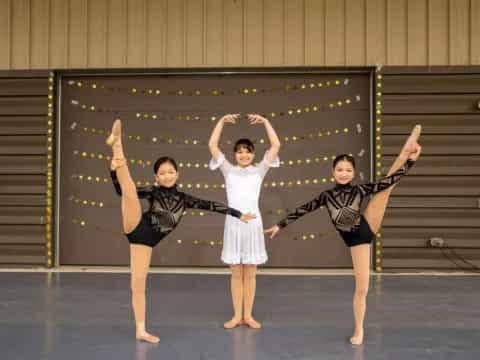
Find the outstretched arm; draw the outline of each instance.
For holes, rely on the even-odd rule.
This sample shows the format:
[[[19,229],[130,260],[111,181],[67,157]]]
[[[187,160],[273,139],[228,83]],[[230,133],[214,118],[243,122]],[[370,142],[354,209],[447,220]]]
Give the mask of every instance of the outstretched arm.
[[[310,213],[316,210],[322,206],[326,205],[326,201],[327,197],[326,192],[322,192],[316,197],[312,200],[308,202],[297,208],[283,219],[275,225],[269,229],[265,230],[265,233],[270,234],[270,238],[273,238],[277,234],[279,230],[294,222],[298,219],[305,215]]]
[[[297,208],[283,219],[276,224],[281,228],[283,228],[290,224],[294,222],[305,215],[310,213],[325,205],[326,203],[326,192],[322,192],[316,197],[312,200],[308,202]]]
[[[277,134],[269,120],[257,114],[249,114],[248,117],[251,125],[256,124],[264,124],[270,144],[270,148],[268,152],[267,159],[270,164],[277,158],[280,148],[281,144]]]
[[[247,222],[252,219],[256,218],[256,216],[252,214],[243,214],[239,211],[233,208],[231,208],[222,203],[206,200],[201,199],[188,194],[184,194],[185,203],[185,207],[188,208],[200,209],[219,213],[233,216],[239,219],[244,222]]]
[[[237,114],[227,114],[222,117],[217,123],[211,134],[208,145],[211,153],[212,157],[215,161],[219,159],[221,152],[219,145],[220,138],[222,133],[223,129],[225,123],[231,123],[235,124],[237,119],[241,115]]]

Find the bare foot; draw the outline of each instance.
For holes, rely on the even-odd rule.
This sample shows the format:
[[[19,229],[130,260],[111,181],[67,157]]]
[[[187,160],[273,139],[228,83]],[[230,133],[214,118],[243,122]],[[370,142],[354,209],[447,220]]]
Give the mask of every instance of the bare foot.
[[[241,319],[233,318],[232,319],[224,323],[224,328],[227,329],[232,329],[236,327],[241,324],[242,324],[242,320]]]
[[[353,345],[362,345],[363,341],[363,335],[364,337],[363,329],[359,330],[356,330],[353,335],[350,339],[350,343]]]
[[[160,342],[160,338],[156,336],[152,335],[145,331],[144,332],[138,333],[136,335],[136,339],[139,341],[144,341],[150,343],[158,343]]]
[[[262,327],[261,323],[257,322],[255,319],[251,318],[247,319],[242,320],[242,323],[253,329],[260,329]]]

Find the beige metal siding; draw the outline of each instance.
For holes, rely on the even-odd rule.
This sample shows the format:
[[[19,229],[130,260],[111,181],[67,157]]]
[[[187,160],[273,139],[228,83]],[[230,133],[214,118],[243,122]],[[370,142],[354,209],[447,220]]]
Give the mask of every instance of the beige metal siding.
[[[457,65],[480,64],[480,0],[151,0],[0,0],[0,69],[152,67],[318,65]]]

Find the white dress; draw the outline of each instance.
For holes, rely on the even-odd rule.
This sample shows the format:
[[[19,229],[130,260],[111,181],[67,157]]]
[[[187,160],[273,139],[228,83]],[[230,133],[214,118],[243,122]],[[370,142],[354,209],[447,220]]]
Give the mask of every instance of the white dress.
[[[210,164],[210,170],[215,170],[219,167],[225,179],[227,195],[228,206],[236,209],[244,213],[254,213],[257,217],[247,223],[243,223],[237,218],[227,215],[225,222],[223,246],[221,260],[225,263],[230,265],[235,264],[262,264],[266,262],[268,258],[265,247],[262,219],[259,208],[259,198],[263,180],[270,167],[279,167],[280,163],[278,156],[273,162],[269,164],[267,158],[268,150],[262,161],[256,165],[251,165],[245,168],[233,165],[225,158],[224,154],[220,154],[218,160],[211,159]]]

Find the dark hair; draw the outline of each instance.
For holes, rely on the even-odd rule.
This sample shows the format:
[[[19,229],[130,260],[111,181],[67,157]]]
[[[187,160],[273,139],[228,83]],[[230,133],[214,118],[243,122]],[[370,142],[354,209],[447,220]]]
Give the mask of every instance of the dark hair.
[[[354,157],[348,154],[343,154],[336,156],[333,162],[332,168],[335,168],[338,162],[341,161],[347,161],[351,163],[354,169],[355,169],[355,161]]]
[[[254,145],[250,139],[246,138],[242,138],[238,140],[237,140],[234,146],[234,152],[236,152],[243,148],[247,149],[250,153],[251,153],[255,152],[255,148]]]
[[[164,156],[157,159],[154,165],[154,173],[156,174],[160,166],[164,164],[165,163],[169,163],[174,167],[176,171],[178,171],[178,167],[176,162],[173,158],[166,156]]]

